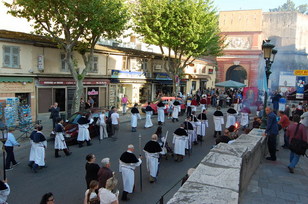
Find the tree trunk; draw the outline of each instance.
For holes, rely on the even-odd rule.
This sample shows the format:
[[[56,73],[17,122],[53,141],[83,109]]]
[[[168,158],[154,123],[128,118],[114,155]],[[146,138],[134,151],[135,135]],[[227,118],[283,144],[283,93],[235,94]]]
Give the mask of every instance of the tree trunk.
[[[71,114],[73,114],[80,111],[80,100],[83,95],[84,86],[83,85],[83,77],[82,79],[78,79],[77,77],[77,81],[75,78],[76,85],[76,89],[74,95],[74,100],[72,105]],[[88,98],[84,98],[85,102],[87,99]]]
[[[173,96],[175,96],[176,97],[180,91],[180,80],[178,76],[176,75],[175,75],[172,77],[173,81]]]

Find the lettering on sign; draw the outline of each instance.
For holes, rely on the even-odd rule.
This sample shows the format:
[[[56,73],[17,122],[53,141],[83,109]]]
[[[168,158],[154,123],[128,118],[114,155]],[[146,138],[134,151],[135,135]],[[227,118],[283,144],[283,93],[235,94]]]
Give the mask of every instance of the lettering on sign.
[[[297,76],[308,76],[308,70],[294,70],[294,75]]]
[[[0,83],[0,87],[1,93],[25,93],[34,92],[34,88],[33,83],[29,83],[23,84],[19,82],[20,83]]]

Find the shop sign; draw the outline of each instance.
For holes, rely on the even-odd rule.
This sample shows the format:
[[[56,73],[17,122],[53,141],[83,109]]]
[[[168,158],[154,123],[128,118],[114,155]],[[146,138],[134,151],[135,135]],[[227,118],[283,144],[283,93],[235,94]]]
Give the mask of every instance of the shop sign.
[[[74,81],[55,81],[49,80],[51,81],[44,80],[46,81],[40,81],[39,84],[44,85],[74,85],[77,83]],[[106,85],[109,83],[105,81],[83,81],[83,84],[86,85]]]
[[[302,77],[297,77],[296,90],[297,88],[296,93],[296,99],[303,99],[304,97],[304,91],[305,81],[305,77],[304,77],[300,76]]]
[[[111,77],[112,78],[131,78],[144,79],[146,78],[144,72],[138,72],[128,71],[116,70],[112,70]]]
[[[308,70],[294,70],[294,72],[293,72],[295,76],[308,76]]]
[[[155,79],[158,80],[172,80],[167,73],[155,73]]]
[[[0,87],[1,93],[27,93],[34,92],[34,88],[33,83],[24,83],[13,83],[9,82],[11,83],[0,83]]]
[[[93,89],[90,91],[88,91],[88,95],[90,96],[94,95],[98,95],[99,93],[99,92]]]

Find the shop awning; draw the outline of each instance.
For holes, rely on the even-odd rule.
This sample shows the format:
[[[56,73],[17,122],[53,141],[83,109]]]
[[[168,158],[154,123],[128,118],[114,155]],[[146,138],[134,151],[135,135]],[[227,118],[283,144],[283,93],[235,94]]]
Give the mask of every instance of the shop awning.
[[[29,77],[0,77],[0,82],[25,82],[29,83],[33,82],[33,78]]]

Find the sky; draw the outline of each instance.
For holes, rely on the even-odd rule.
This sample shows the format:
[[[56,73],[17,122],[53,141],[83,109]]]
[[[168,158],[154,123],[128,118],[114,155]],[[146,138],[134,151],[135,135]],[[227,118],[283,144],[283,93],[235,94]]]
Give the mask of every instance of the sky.
[[[269,11],[269,9],[275,8],[287,2],[287,0],[212,0],[214,1],[214,5],[216,6],[218,11],[238,10],[244,10],[261,9],[265,12]],[[296,5],[297,6],[303,4],[308,4],[308,0],[293,0],[293,1]]]

